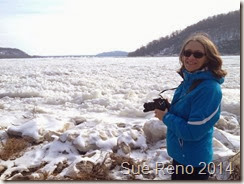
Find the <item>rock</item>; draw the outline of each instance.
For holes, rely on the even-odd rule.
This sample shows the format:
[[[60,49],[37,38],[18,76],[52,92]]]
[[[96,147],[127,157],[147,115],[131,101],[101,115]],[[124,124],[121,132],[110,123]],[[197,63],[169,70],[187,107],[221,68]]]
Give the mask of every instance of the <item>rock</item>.
[[[43,137],[41,137],[38,139],[36,139],[32,137],[27,135],[24,135],[22,136],[24,140],[30,143],[39,143],[43,142]]]
[[[21,173],[18,173],[16,174],[9,179],[10,180],[25,180],[29,178],[27,177],[22,175]]]
[[[126,124],[124,123],[117,123],[117,126],[120,128],[125,128],[126,126]]]
[[[97,154],[95,151],[93,152],[89,152],[85,154],[85,157],[89,157],[90,158]]]
[[[146,137],[147,142],[152,143],[154,143],[158,141],[166,138],[167,127],[163,124],[163,122],[156,120],[152,120],[150,121],[145,123],[143,127],[143,130]]]
[[[76,167],[79,171],[80,172],[82,172],[91,173],[93,169],[95,164],[93,162],[89,161],[82,161],[78,163],[77,162]]]
[[[214,130],[213,136],[221,142],[227,147],[232,150],[239,150],[240,148],[240,136],[234,135],[231,134],[227,132],[222,130],[215,127]]]
[[[130,135],[134,141],[137,141],[138,137],[137,136],[137,131],[133,130],[130,130]]]
[[[22,132],[19,132],[14,130],[10,128],[7,130],[8,135],[13,136],[17,136],[21,137],[22,136]]]
[[[7,168],[7,166],[1,165],[0,166],[0,176]]]
[[[240,126],[236,118],[234,117],[225,117],[225,118],[221,116],[219,120],[215,125],[216,128],[223,130],[232,134],[234,134],[239,135],[238,131],[240,130]]]
[[[87,152],[91,150],[94,150],[99,149],[97,145],[95,143],[91,144],[86,141],[85,141],[81,143],[80,142],[78,139],[80,138],[78,136],[72,143],[76,149],[80,151],[81,152]]]
[[[118,149],[119,147],[123,152],[124,154],[128,154],[131,153],[131,147],[125,143],[123,142],[119,143],[118,143],[117,147],[118,145]]]
[[[74,124],[69,122],[65,123],[62,123],[58,120],[50,116],[39,116],[39,117],[29,120],[23,124],[18,126],[10,126],[7,131],[7,133],[11,136],[18,136],[23,138],[29,142],[32,143],[39,143],[45,141],[52,141],[60,136],[61,132],[63,132],[70,128]],[[53,125],[54,126],[50,126],[46,123],[50,121]]]
[[[75,164],[71,164],[67,169],[67,170],[64,175],[64,177],[67,177],[73,179],[77,179],[77,175],[79,171],[76,167]]]
[[[9,137],[6,131],[4,130],[0,130],[0,140],[6,140],[8,137],[9,139]]]
[[[64,133],[59,136],[59,140],[64,143],[64,142],[68,141],[71,142],[75,140],[80,134],[78,133],[70,133],[66,132]]]
[[[82,117],[76,117],[72,118],[72,121],[76,124],[74,125],[78,125],[85,122],[86,120],[86,118]]]
[[[220,117],[219,121],[215,124],[215,127],[222,130],[226,130],[224,129],[226,128],[228,123],[227,122],[223,117]]]
[[[45,175],[42,173],[38,172],[36,173],[32,173],[32,174],[27,176],[29,180],[45,180]]]
[[[119,136],[119,134],[117,130],[111,130],[111,132],[112,136],[117,137]]]
[[[46,141],[50,142],[54,140],[56,135],[56,137],[59,137],[61,133],[56,132],[52,131],[47,131],[49,132],[45,133],[44,137],[44,141]]]
[[[0,109],[4,109],[5,108],[4,104],[0,104]]]
[[[64,168],[68,167],[67,159],[66,161],[65,159],[64,161],[58,163],[56,168],[53,173],[55,175],[59,174],[60,173],[61,173]]]
[[[232,166],[236,166],[240,171],[240,163],[241,165],[240,158],[240,151],[237,153],[232,157],[231,157],[229,161],[234,165]]]
[[[99,135],[102,140],[104,141],[108,139],[108,137],[104,131],[99,131]]]
[[[95,145],[97,144],[86,144],[86,146],[80,146],[76,145],[75,147],[80,151],[83,152],[87,152],[91,150],[93,150],[100,149]]]
[[[65,123],[61,129],[56,132],[61,132],[62,133],[68,130],[69,129],[73,128],[74,126],[75,125],[71,122],[66,122],[68,123]]]

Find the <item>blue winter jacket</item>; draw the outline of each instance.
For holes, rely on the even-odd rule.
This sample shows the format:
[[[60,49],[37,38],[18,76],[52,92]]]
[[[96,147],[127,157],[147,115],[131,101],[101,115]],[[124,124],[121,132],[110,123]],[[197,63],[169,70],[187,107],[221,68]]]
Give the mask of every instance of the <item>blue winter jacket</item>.
[[[224,82],[224,78],[218,79],[213,76],[212,72],[208,71],[199,71],[192,73],[190,73],[185,70],[183,73],[183,81],[176,90],[169,111],[165,115],[163,119],[164,124],[167,126],[167,150],[169,155],[178,162],[186,166],[190,165],[194,167],[204,167],[203,161],[207,164],[212,161],[213,150],[212,148],[213,128],[215,123],[219,120],[221,108],[222,91],[220,85]],[[197,85],[197,87],[188,93],[187,92],[193,81],[198,79],[203,79],[201,83]]]

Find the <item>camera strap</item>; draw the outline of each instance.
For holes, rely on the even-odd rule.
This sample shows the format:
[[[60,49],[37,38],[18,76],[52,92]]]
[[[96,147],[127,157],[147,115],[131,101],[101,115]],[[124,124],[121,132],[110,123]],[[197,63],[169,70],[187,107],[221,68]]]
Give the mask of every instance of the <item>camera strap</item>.
[[[194,81],[193,81],[192,85],[191,85],[186,94],[187,94],[197,87],[203,80],[204,79],[199,79]],[[166,91],[170,90],[174,90],[178,88],[179,86],[178,87],[167,89],[164,90],[159,93],[160,96],[162,96],[160,95]],[[184,82],[182,81],[180,85]]]
[[[190,87],[187,92],[187,94],[197,87],[203,80],[204,79],[199,79],[194,81],[193,81],[192,85]]]
[[[175,87],[175,88],[166,89],[160,92],[159,95],[160,96],[163,98],[161,94],[165,92],[165,91],[174,90],[178,88],[179,87]],[[181,83],[182,83],[182,82],[181,81]]]
[[[187,94],[185,94],[174,102],[175,105],[178,101],[179,101],[185,96],[193,90],[202,82],[203,82],[203,79],[200,79],[193,81],[192,85],[191,85],[186,93]],[[161,91],[160,95],[162,93]],[[174,89],[176,89],[175,87]],[[171,105],[173,105],[172,103]]]

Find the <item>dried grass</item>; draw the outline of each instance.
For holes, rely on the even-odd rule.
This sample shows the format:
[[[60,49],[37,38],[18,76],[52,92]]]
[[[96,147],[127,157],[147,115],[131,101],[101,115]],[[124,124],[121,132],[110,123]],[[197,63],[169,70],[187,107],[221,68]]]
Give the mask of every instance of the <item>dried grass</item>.
[[[113,162],[112,163],[112,167],[111,169],[115,168],[117,166],[121,166],[121,164],[126,162],[129,163],[128,168],[132,168],[130,166],[134,165],[135,166],[139,165],[136,163],[135,162],[132,158],[125,157],[118,155],[114,153],[113,152],[110,156],[110,158],[111,158]]]
[[[108,153],[102,163],[94,164],[90,162],[87,163],[83,170],[81,165],[81,168],[77,168],[81,171],[77,176],[77,179],[82,180],[109,180],[113,179],[109,177],[109,175],[110,167],[107,167],[105,163],[107,159],[109,154]],[[79,167],[78,164],[77,166]]]
[[[14,159],[20,157],[21,152],[27,148],[29,143],[22,138],[9,138],[3,146],[3,148],[0,152],[0,159],[5,160],[5,161],[10,159]]]
[[[110,180],[114,180],[110,175],[109,173],[116,167],[118,166],[121,167],[121,164],[125,162],[129,163],[128,168],[132,165],[138,165],[133,159],[126,157],[121,156],[114,153],[111,153],[106,156],[102,163],[94,164],[94,165],[90,163],[91,165],[88,167],[91,169],[82,169],[78,168],[80,171],[76,178],[72,178],[75,180],[82,180],[86,181],[93,180],[106,180],[106,181]],[[135,175],[131,174],[129,179],[131,180],[135,180]],[[106,164],[107,160],[111,160],[110,164]]]
[[[240,156],[240,152],[241,151],[237,152],[234,156],[229,159],[229,162],[233,163],[233,171],[230,175],[229,180],[241,180],[241,169]]]

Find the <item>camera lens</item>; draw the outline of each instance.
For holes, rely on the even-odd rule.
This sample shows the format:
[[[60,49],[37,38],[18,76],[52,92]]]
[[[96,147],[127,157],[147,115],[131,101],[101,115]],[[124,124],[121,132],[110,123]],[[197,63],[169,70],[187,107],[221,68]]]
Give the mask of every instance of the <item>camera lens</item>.
[[[144,110],[142,111],[147,112],[155,110],[155,103],[153,102],[148,102],[150,103],[145,103],[144,106]]]

